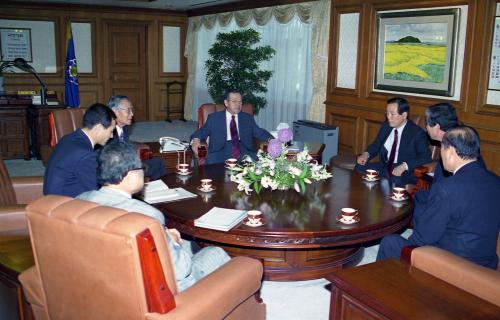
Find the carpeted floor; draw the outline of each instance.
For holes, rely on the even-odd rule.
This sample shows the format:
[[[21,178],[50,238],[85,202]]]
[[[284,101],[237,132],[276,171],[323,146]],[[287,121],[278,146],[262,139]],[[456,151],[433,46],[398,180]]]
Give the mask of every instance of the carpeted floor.
[[[330,292],[327,288],[329,282],[324,279],[316,279],[318,280],[287,282],[264,281],[261,290],[261,295],[267,306],[267,319],[274,320],[328,319]],[[132,140],[140,142],[154,141],[163,136],[172,136],[187,141],[197,127],[197,123],[190,121],[186,122],[176,121],[170,123],[162,121],[156,122],[142,122],[134,124],[131,136]],[[43,175],[44,169],[41,161],[35,160],[28,161],[22,160],[6,160],[5,164],[11,176],[20,176]],[[378,244],[372,244],[364,249],[364,256],[359,265],[369,263],[375,261],[376,255],[378,248]],[[409,235],[408,231],[403,235]]]

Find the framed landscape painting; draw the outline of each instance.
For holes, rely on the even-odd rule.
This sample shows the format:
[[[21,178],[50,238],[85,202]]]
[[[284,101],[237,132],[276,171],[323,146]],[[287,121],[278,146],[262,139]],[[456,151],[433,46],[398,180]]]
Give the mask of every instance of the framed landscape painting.
[[[459,13],[459,9],[441,9],[439,10],[431,10],[400,12],[382,13],[378,14],[378,34],[375,85],[375,89],[446,96],[453,96],[453,82],[455,70],[455,59]]]

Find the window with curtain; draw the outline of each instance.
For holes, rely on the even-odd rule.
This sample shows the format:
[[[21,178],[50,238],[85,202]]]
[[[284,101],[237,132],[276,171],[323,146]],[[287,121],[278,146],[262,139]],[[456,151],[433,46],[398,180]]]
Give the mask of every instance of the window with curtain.
[[[217,23],[211,30],[202,26],[197,35],[196,71],[193,86],[193,118],[197,116],[197,109],[202,103],[214,102],[208,93],[205,77],[205,62],[208,58],[208,51],[216,40],[216,35],[220,32],[227,32],[240,29],[253,28],[261,34],[261,45],[269,45],[276,50],[276,54],[270,61],[263,63],[262,68],[274,71],[272,78],[268,82],[267,87],[268,91],[265,95],[267,102],[266,107],[260,111],[256,117],[256,121],[258,125],[272,132],[280,122],[285,122],[291,126],[294,120],[306,119],[313,92],[311,57],[311,45],[312,29],[311,24],[304,23],[296,16],[285,24],[280,24],[273,16],[265,26],[259,26],[253,21],[245,28],[238,27],[234,19],[226,26],[222,27]]]

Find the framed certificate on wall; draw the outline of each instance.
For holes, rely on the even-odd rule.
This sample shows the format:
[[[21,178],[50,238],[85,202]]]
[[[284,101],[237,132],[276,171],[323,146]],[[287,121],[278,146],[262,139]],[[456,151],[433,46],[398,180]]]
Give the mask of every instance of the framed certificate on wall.
[[[17,58],[22,58],[28,62],[32,62],[33,60],[32,56],[31,35],[31,29],[25,28],[0,28],[0,49],[1,61],[12,61]]]

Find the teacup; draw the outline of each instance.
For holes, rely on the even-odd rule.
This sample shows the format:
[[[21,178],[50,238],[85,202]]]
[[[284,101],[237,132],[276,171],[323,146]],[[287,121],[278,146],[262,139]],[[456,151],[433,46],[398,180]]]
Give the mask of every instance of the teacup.
[[[185,163],[181,163],[176,166],[177,170],[182,173],[187,173],[189,169],[189,165]]]
[[[378,171],[371,169],[367,169],[365,175],[366,173],[366,177],[371,180],[376,179],[378,176]]]
[[[405,195],[405,189],[400,187],[395,187],[391,190],[393,190],[393,196],[398,199],[402,199]]]
[[[358,213],[358,212],[356,209],[352,208],[342,208],[341,210],[341,214],[344,221],[346,222],[350,222],[354,220]]]
[[[247,213],[248,220],[250,223],[251,224],[257,224],[261,223],[262,217],[262,212],[258,210],[249,210]]]
[[[201,188],[204,190],[211,190],[212,188],[212,179],[201,179]]]
[[[228,158],[230,159],[225,160],[225,164],[229,167],[231,168],[235,167],[237,163],[237,159],[233,158]]]

